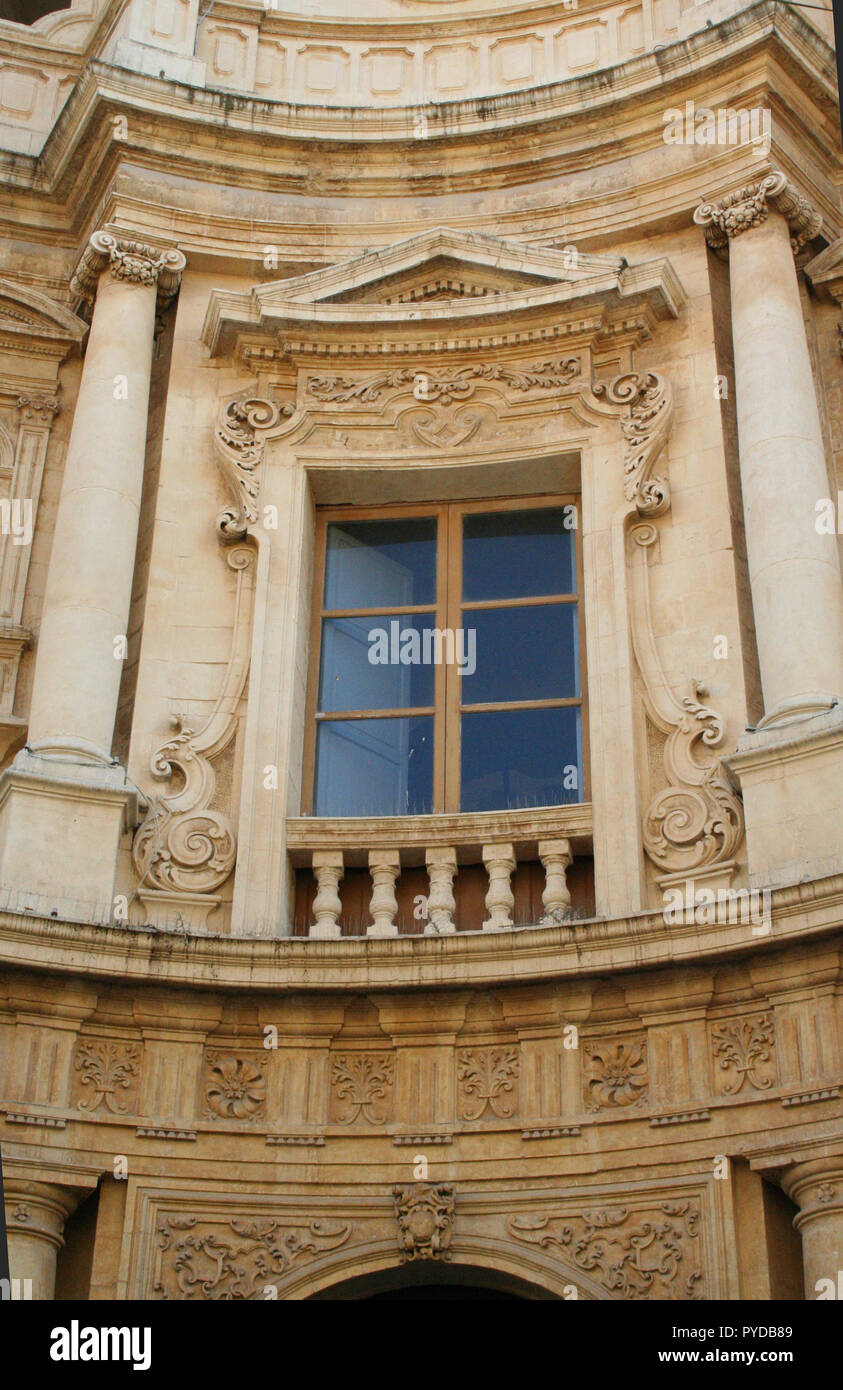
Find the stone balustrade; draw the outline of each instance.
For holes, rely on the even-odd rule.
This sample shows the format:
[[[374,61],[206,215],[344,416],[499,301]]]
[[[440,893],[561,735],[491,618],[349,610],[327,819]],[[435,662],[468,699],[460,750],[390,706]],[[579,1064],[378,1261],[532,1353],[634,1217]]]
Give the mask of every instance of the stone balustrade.
[[[413,899],[424,910],[414,912],[420,935],[448,935],[457,932],[459,876],[464,869],[482,865],[486,880],[484,909],[475,927],[485,931],[507,931],[518,925],[555,925],[569,920],[574,912],[567,875],[575,854],[591,852],[591,806],[582,805],[533,811],[392,818],[292,819],[287,822],[289,854],[295,868],[312,870],[316,890],[306,926],[310,938],[329,939],[351,934],[385,938],[399,935],[399,886],[405,870],[426,871],[427,892]],[[541,864],[545,878],[535,922],[516,922],[513,875],[520,864]],[[344,923],[340,886],[347,871],[366,869],[369,877],[367,920],[351,933]]]

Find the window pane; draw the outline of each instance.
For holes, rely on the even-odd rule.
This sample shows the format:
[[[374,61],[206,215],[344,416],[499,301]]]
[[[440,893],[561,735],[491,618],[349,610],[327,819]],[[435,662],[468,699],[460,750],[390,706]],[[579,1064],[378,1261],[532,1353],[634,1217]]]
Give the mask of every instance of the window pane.
[[[464,611],[463,652],[475,656],[476,671],[470,675],[472,662],[465,663],[460,696],[462,704],[577,697],[580,693],[577,618],[577,604],[557,604]]]
[[[434,666],[423,661],[425,654],[424,629],[434,629],[434,614],[324,620],[320,677],[319,712],[330,712],[367,709],[398,709],[432,705],[434,698]]]
[[[463,601],[527,597],[555,593],[574,593],[576,586],[574,531],[565,527],[566,518],[570,529],[573,507],[466,514],[463,519]]]
[[[314,816],[392,816],[430,813],[432,809],[433,763],[433,720],[432,715],[400,718],[322,722],[317,729],[317,736]]]
[[[488,712],[461,715],[461,810],[465,812],[511,809],[582,801],[581,709],[572,707],[558,709]]]
[[[324,609],[395,607],[434,603],[436,598],[436,518],[412,518],[401,520],[379,520],[330,524],[327,529],[326,571]]]

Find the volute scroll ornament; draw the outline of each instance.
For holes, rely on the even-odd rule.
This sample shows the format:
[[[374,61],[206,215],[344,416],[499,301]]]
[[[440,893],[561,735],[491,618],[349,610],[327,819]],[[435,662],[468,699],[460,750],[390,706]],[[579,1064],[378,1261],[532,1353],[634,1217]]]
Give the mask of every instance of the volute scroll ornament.
[[[638,373],[624,373],[607,382],[597,382],[592,385],[592,394],[612,405],[631,407],[628,416],[621,418],[620,426],[626,445],[624,464],[624,496],[633,503],[639,516],[660,517],[669,510],[671,500],[667,478],[653,475],[653,467],[666,445],[674,419],[674,405],[672,389],[667,378],[656,372]]]
[[[694,222],[704,228],[707,242],[715,252],[722,253],[731,239],[766,221],[771,206],[785,217],[791,232],[791,244],[795,254],[819,233],[823,219],[803,196],[799,194],[781,171],[773,171],[759,181],[727,195],[718,202],[707,202],[700,205],[694,213]]]
[[[707,756],[724,740],[724,723],[720,715],[705,703],[706,691],[695,681],[690,694],[678,699],[669,685],[656,648],[651,617],[648,556],[659,537],[654,521],[668,512],[670,504],[669,480],[654,469],[667,444],[674,417],[673,392],[667,379],[659,372],[629,373],[591,385],[592,395],[610,405],[629,407],[629,413],[621,417],[620,426],[625,442],[624,469],[624,496],[633,509],[624,517],[631,574],[629,608],[634,653],[644,686],[645,705],[652,724],[667,737],[662,757],[668,785],[654,794],[643,816],[642,837],[645,853],[663,873],[690,872],[718,865],[728,869],[743,834],[742,806],[717,755]]]
[[[157,288],[159,306],[163,308],[177,293],[186,262],[185,256],[178,248],[155,246],[102,228],[92,234],[71,281],[71,292],[79,298],[88,301],[95,296],[100,275],[107,267],[114,279],[141,286],[153,286]]]
[[[294,405],[287,403],[281,404],[260,397],[241,394],[224,402],[219,412],[214,437],[218,463],[234,500],[217,517],[218,538],[225,544],[233,544],[244,539],[250,526],[257,522],[260,485],[259,466],[262,460],[264,445],[263,432],[275,427],[281,419],[293,415]]]
[[[230,820],[222,811],[212,808],[216,785],[212,761],[228,746],[236,730],[238,707],[248,672],[251,603],[256,552],[252,546],[237,546],[227,553],[227,561],[238,577],[232,645],[223,689],[209,717],[197,730],[186,723],[182,715],[173,715],[174,734],[156,750],[151,759],[151,773],[158,782],[176,782],[178,789],[151,800],[149,809],[134,838],[132,855],[143,886],[166,893],[208,894],[221,886],[235,865],[237,840]]]

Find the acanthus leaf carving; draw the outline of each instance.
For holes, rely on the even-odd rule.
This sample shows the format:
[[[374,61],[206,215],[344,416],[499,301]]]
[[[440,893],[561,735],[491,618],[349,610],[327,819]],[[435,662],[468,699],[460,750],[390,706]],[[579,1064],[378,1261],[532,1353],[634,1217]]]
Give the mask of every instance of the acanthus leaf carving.
[[[579,1214],[556,1213],[506,1218],[506,1229],[515,1239],[548,1250],[557,1249],[575,1267],[596,1277],[608,1291],[628,1300],[648,1299],[693,1300],[701,1298],[703,1277],[699,1243],[700,1206],[693,1200],[655,1202],[651,1208],[632,1212],[628,1207],[599,1208]]]
[[[217,517],[217,529],[220,540],[226,544],[233,544],[244,539],[250,526],[257,522],[260,485],[259,466],[262,459],[264,444],[262,432],[275,427],[282,418],[292,416],[295,407],[289,403],[282,404],[259,397],[241,394],[224,402],[220,409],[214,434],[215,449],[219,466],[234,500]]]
[[[489,1110],[498,1118],[510,1119],[516,1111],[511,1103],[519,1072],[519,1057],[516,1047],[491,1047],[461,1048],[457,1054],[457,1073],[461,1119],[478,1120]]]
[[[119,1093],[128,1090],[138,1078],[141,1050],[138,1044],[102,1038],[83,1038],[78,1042],[73,1066],[80,1075],[80,1086],[90,1088],[91,1094],[80,1098],[77,1103],[79,1109],[93,1111],[101,1107],[114,1114],[125,1114],[128,1109],[128,1098],[121,1099]]]
[[[151,798],[149,809],[134,838],[131,854],[142,884],[164,892],[211,893],[225,881],[236,863],[236,836],[227,815],[211,807],[216,785],[212,762],[228,745],[237,727],[237,710],[248,673],[251,605],[256,551],[250,546],[237,546],[227,553],[228,564],[238,575],[231,651],[222,690],[210,715],[198,730],[186,724],[181,714],[172,717],[175,733],[155,751],[150,761],[153,778],[167,783],[179,775],[182,784],[177,791]]]
[[[711,1029],[712,1053],[720,1071],[726,1073],[722,1086],[723,1094],[732,1096],[741,1092],[746,1082],[755,1090],[769,1090],[775,1082],[774,1062],[775,1034],[772,1019],[768,1013],[749,1017],[725,1020],[713,1024]]]
[[[391,1052],[348,1051],[333,1056],[331,1070],[331,1082],[337,1102],[337,1120],[343,1124],[352,1124],[361,1118],[375,1125],[384,1125],[389,1117],[394,1075],[394,1058]]]
[[[581,360],[576,356],[540,362],[526,368],[511,367],[505,364],[478,363],[459,368],[428,370],[421,368],[404,368],[360,379],[334,376],[309,377],[308,390],[315,399],[322,402],[371,404],[379,400],[387,390],[399,391],[408,385],[417,400],[425,404],[438,403],[445,407],[470,399],[481,381],[498,381],[514,390],[523,392],[531,389],[554,390],[568,384],[581,374]]]
[[[674,419],[674,402],[670,382],[661,373],[649,372],[643,374],[633,372],[623,374],[609,381],[593,383],[592,390],[594,395],[612,405],[629,405],[629,415],[621,418],[620,427],[626,443],[624,466],[624,493],[627,500],[633,502],[640,516],[655,517],[663,515],[670,507],[669,483],[665,477],[654,476],[652,470],[667,442]]]
[[[347,1242],[353,1229],[350,1222],[237,1217],[213,1219],[178,1213],[161,1216],[157,1226],[159,1250],[153,1296],[162,1299],[258,1300],[267,1297],[265,1290],[284,1278],[296,1262],[336,1250]]]

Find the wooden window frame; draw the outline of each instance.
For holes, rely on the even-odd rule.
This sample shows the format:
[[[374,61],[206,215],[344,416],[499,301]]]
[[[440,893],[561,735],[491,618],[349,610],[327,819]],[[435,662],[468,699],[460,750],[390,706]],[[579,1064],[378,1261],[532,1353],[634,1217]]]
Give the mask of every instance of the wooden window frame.
[[[581,708],[582,780],[578,804],[590,800],[590,757],[580,494],[566,493],[433,503],[390,504],[378,507],[326,506],[317,508],[314,578],[303,751],[302,815],[311,817],[314,796],[316,731],[320,722],[428,715],[433,717],[433,814],[460,814],[461,740],[461,717],[463,713],[541,708]],[[577,604],[580,696],[467,704],[461,701],[461,682],[456,670],[441,662],[434,665],[434,702],[432,706],[343,712],[317,713],[323,622],[326,618],[369,616],[387,619],[400,614],[430,613],[436,628],[455,630],[464,626],[463,614],[470,611],[564,603]],[[462,602],[462,517],[466,515],[559,508],[576,507],[577,526],[573,528],[577,593]],[[436,601],[432,604],[377,608],[324,609],[327,526],[338,522],[411,519],[415,517],[436,519]]]

